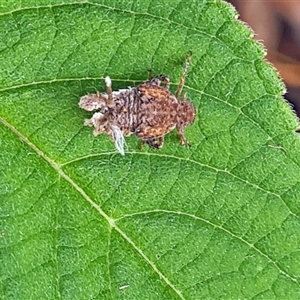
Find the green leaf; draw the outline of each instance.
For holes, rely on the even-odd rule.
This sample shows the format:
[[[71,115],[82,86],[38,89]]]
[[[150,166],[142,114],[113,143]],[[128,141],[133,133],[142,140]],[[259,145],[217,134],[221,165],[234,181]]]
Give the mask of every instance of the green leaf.
[[[281,96],[284,88],[273,68],[265,62],[263,47],[252,40],[250,30],[236,20],[236,13],[228,4],[218,1],[111,1],[25,1],[0,4],[0,283],[0,299],[266,299],[300,299],[300,229],[299,138],[295,132],[299,122]],[[112,78],[114,90],[137,85],[147,78],[147,70],[170,75],[171,91],[175,92],[183,67],[184,61],[189,51],[194,53],[184,90],[197,109],[196,122],[187,129],[186,136],[193,146],[187,149],[179,145],[175,132],[168,133],[163,150],[139,149],[135,135],[127,139],[128,148],[124,157],[117,153],[107,135],[93,137],[91,128],[83,126],[83,121],[91,115],[78,107],[79,98],[85,94],[104,90],[103,78],[108,75]]]

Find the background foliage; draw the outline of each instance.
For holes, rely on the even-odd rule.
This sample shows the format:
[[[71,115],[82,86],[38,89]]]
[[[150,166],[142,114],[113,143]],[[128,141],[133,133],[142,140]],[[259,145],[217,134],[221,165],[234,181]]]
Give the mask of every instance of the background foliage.
[[[221,1],[42,1],[28,0],[0,5],[0,288],[0,299],[282,299],[298,299],[300,293],[299,170],[299,139],[295,132],[299,122],[281,97],[284,89],[275,72],[263,59],[264,49],[251,39],[251,32],[237,21],[234,9]],[[146,147],[139,151],[136,137],[127,138],[128,147],[125,157],[120,156],[107,136],[93,137],[91,128],[83,127],[83,120],[91,115],[77,106],[80,95],[104,89],[103,78],[111,75],[114,89],[134,86],[147,78],[147,70],[168,74],[171,79],[171,89],[175,92],[185,58],[190,50],[194,53],[185,89],[197,109],[197,120],[187,131],[187,136],[192,145],[189,149],[180,146],[175,133],[168,134],[162,151],[152,150]]]

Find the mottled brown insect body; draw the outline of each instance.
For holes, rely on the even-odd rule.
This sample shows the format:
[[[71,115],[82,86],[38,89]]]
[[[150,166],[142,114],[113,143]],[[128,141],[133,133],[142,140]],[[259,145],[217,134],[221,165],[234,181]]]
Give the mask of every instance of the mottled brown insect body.
[[[90,111],[96,110],[92,118],[85,121],[85,125],[94,127],[94,135],[96,136],[102,133],[108,134],[115,143],[116,147],[121,154],[124,154],[124,140],[123,136],[127,136],[134,134],[140,139],[148,144],[152,148],[159,149],[163,146],[164,136],[173,129],[177,128],[182,145],[189,145],[184,136],[184,129],[194,121],[196,113],[195,109],[192,103],[187,100],[185,96],[181,99],[177,99],[183,87],[190,56],[186,62],[184,72],[175,96],[169,90],[169,78],[164,75],[160,75],[140,84],[136,87],[117,91],[112,91],[110,78],[106,76],[106,94],[102,93],[92,94],[84,96],[80,99],[79,106],[84,109]]]

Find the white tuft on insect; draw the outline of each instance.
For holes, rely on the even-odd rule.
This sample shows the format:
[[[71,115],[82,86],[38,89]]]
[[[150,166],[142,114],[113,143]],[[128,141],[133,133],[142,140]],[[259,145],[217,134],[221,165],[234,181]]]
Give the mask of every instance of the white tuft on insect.
[[[118,126],[110,124],[112,125],[110,125],[112,132],[113,138],[115,145],[116,149],[118,150],[121,155],[125,155],[124,146],[125,145],[126,147],[126,144],[124,136],[122,132]]]
[[[107,87],[111,87],[112,83],[110,77],[108,76],[105,77],[105,82]]]

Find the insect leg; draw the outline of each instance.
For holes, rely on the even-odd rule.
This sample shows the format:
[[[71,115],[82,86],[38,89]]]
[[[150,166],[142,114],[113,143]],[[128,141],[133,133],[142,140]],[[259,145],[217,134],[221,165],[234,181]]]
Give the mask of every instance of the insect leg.
[[[178,134],[181,145],[186,146],[191,146],[189,142],[186,139],[184,135],[184,128],[182,125],[181,127],[177,127]]]
[[[180,79],[180,80],[177,90],[175,94],[175,96],[177,99],[179,98],[183,88],[187,74],[188,69],[190,61],[192,57],[192,53],[191,51],[185,62],[183,73]]]
[[[147,140],[146,139],[146,143],[148,144],[148,146],[154,149],[158,150],[162,148],[164,143],[164,137],[158,137],[160,138],[155,138]]]

